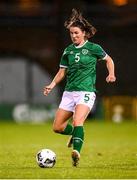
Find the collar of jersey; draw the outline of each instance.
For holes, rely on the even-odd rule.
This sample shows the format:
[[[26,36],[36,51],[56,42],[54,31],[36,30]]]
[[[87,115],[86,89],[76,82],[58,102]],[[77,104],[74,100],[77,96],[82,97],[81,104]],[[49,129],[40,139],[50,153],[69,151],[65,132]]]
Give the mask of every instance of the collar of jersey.
[[[80,48],[84,46],[88,41],[87,39],[82,45],[75,46],[74,44],[75,48]]]

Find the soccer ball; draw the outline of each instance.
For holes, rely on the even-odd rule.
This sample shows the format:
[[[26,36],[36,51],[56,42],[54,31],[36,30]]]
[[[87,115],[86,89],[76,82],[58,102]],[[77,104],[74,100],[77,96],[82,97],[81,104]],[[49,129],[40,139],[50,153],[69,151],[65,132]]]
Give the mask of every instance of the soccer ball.
[[[48,149],[43,149],[39,151],[36,155],[36,160],[38,165],[42,168],[51,168],[55,165],[56,161],[56,155],[52,150]]]

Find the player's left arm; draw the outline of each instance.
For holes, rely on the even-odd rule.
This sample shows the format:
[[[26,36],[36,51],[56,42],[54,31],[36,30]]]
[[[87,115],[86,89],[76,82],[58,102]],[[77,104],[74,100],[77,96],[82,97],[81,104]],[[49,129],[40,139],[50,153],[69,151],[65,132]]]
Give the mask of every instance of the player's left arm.
[[[108,70],[108,76],[106,77],[106,81],[107,83],[111,82],[115,82],[116,80],[115,71],[115,67],[114,63],[112,59],[108,54],[105,58],[106,62],[106,66]]]

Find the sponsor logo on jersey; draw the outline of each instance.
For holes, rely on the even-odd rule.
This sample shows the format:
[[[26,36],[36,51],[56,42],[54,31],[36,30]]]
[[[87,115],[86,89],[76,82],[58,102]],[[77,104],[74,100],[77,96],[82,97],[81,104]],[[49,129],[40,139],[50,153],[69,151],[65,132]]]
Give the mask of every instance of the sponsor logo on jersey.
[[[73,54],[73,51],[70,51],[70,54]]]

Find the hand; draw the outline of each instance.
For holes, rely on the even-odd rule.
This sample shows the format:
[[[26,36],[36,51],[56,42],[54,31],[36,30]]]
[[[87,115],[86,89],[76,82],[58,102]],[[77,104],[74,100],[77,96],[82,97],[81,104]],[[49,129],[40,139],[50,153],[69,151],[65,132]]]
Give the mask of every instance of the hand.
[[[44,91],[43,94],[47,96],[55,86],[56,84],[53,80],[50,85],[44,87]]]
[[[109,75],[106,77],[106,81],[107,83],[111,82],[115,82],[116,81],[116,77],[113,75]]]
[[[44,89],[43,94],[46,96],[49,94],[52,89],[50,86],[49,84],[49,86],[45,86]]]

